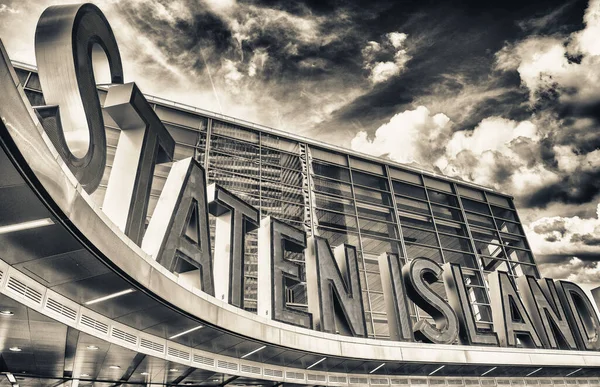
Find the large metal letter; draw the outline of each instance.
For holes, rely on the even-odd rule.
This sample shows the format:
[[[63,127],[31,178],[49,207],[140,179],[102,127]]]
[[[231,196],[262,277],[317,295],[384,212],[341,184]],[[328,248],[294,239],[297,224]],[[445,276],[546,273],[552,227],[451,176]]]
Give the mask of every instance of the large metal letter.
[[[312,313],[316,329],[326,332],[344,334],[344,335],[366,337],[366,327],[359,274],[357,256],[355,247],[346,244],[336,247],[333,254],[326,238],[316,236],[309,239],[306,257],[306,266],[309,312]]]
[[[390,337],[391,340],[398,341],[413,341],[412,327],[404,284],[402,278],[402,266],[398,254],[386,253],[382,253],[378,258],[379,269],[386,308]]]
[[[303,275],[301,265],[286,258],[286,252],[302,253],[306,246],[306,236],[305,232],[270,217],[261,220],[258,236],[258,302],[257,307],[259,316],[269,317],[275,320],[307,328],[312,328],[312,314],[300,310],[291,308],[286,305],[286,282],[297,284],[303,282]]]
[[[123,72],[120,55],[115,38],[108,22],[100,10],[93,4],[52,6],[47,8],[40,17],[35,34],[35,48],[39,77],[44,97],[47,105],[36,109],[44,128],[59,154],[85,190],[89,193],[94,192],[100,183],[106,164],[106,141],[104,124],[93,71],[92,53],[94,49],[102,48],[107,57],[113,84],[123,83]]]
[[[497,271],[489,275],[489,282],[493,324],[494,330],[497,334],[502,346],[517,347],[517,338],[525,347],[534,348],[538,348],[542,347],[542,343],[529,315],[520,299],[515,286],[509,277],[507,272],[501,271]]]
[[[527,275],[517,278],[517,284],[520,290],[525,306],[531,317],[534,325],[539,335],[545,348],[559,349],[577,349],[577,345],[566,316],[558,297],[556,288],[553,280],[546,278],[537,280],[532,276]]]
[[[141,243],[145,230],[145,222],[153,177],[155,164],[172,161],[175,146],[175,142],[134,82],[128,84],[111,87],[107,94],[104,105],[104,109],[121,129],[119,140],[110,175],[102,209],[119,228],[138,245]]]
[[[244,272],[245,234],[257,229],[260,216],[258,210],[223,188],[212,183],[208,188],[207,198],[209,207],[209,212],[216,217],[216,222],[214,248],[214,276],[220,280],[215,282],[215,297],[226,301],[231,304],[240,308],[244,308]]]
[[[600,350],[600,322],[596,313],[589,299],[582,289],[577,285],[571,282],[559,280],[558,295],[564,308],[579,348],[582,350]]]
[[[193,275],[191,282],[207,293],[214,296],[214,287],[207,205],[206,196],[206,185],[204,169],[192,158],[187,158],[173,164],[145,235],[142,244],[143,250],[152,255],[158,262],[171,271],[187,277]]]
[[[496,334],[492,332],[486,333],[478,330],[468,295],[468,290],[466,286],[462,270],[460,264],[450,263],[446,263],[443,267],[443,274],[444,284],[449,303],[457,314],[460,328],[459,331],[459,339],[462,345],[487,345],[498,346],[498,338]]]
[[[429,285],[438,281],[442,275],[443,269],[435,262],[427,258],[415,258],[402,268],[402,272],[404,281],[409,298],[417,305],[431,316],[435,322],[435,327],[423,318],[414,325],[413,329],[416,340],[431,343],[446,344],[450,344],[454,342],[458,335],[458,319],[455,312],[447,302],[439,295],[432,290]]]

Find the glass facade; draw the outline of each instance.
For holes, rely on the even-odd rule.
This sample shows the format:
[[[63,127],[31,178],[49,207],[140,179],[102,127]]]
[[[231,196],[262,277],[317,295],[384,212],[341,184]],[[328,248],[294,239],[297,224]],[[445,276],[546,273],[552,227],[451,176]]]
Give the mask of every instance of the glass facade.
[[[148,99],[176,142],[175,161],[190,157],[196,158],[206,169],[209,183],[217,183],[259,209],[262,217],[273,216],[307,232],[327,238],[332,247],[345,243],[356,246],[359,256],[360,279],[369,337],[386,339],[389,335],[377,258],[384,253],[396,253],[405,262],[418,257],[429,258],[441,264],[448,262],[459,263],[463,268],[472,308],[481,329],[491,330],[492,324],[487,278],[491,271],[504,270],[514,277],[526,274],[540,277],[530,250],[511,197],[466,183],[422,172],[386,161],[346,152],[247,123],[240,125],[234,120],[186,106],[171,106],[167,103]],[[255,231],[246,237],[244,309],[256,311],[257,279],[257,239]],[[119,129],[105,116],[108,151],[108,162],[101,186],[92,196],[96,203],[102,204],[119,136]],[[17,67],[17,74],[25,85],[25,91],[33,106],[44,104],[36,72]],[[148,215],[150,219],[172,163],[156,165]],[[289,307],[306,309],[306,291],[304,283],[290,283],[286,293]],[[410,312],[413,321],[430,316],[412,304]],[[442,282],[432,285],[444,297],[444,288]],[[301,263],[304,258],[301,253],[292,257]],[[106,93],[100,89],[101,102]],[[214,235],[214,219],[210,232]]]

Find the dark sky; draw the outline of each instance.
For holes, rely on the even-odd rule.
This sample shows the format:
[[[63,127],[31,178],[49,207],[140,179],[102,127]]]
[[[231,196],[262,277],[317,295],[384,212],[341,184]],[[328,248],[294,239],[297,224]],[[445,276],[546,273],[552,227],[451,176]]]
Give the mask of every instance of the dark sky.
[[[584,1],[270,1],[195,1],[106,0],[94,2],[106,13],[119,42],[128,81],[135,81],[144,92],[368,153],[473,181],[514,195],[535,256],[548,276],[573,279],[591,286],[600,283],[600,223],[597,212],[600,188],[600,136],[598,132],[600,109],[600,0]],[[25,2],[10,1],[0,4],[0,36],[13,58],[34,64],[33,39],[36,21],[44,8],[56,1],[38,0]]]

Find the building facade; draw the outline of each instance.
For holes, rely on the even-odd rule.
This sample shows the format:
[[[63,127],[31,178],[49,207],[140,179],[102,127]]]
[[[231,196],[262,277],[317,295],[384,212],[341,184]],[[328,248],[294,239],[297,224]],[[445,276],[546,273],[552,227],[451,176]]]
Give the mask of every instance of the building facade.
[[[402,386],[600,385],[600,322],[587,297],[582,297],[574,284],[561,284],[557,299],[555,284],[533,295],[526,309],[541,308],[537,318],[524,310],[522,279],[542,282],[511,196],[484,187],[336,147],[153,96],[135,94],[136,88],[115,82],[97,87],[106,140],[106,165],[93,190],[84,184],[86,155],[69,159],[60,153],[62,124],[54,95],[44,86],[44,60],[39,69],[9,60],[2,47],[0,74],[1,153],[0,208],[0,371],[6,374],[0,385],[46,386],[193,385],[261,385]],[[168,265],[156,259],[130,231],[130,223],[122,227],[105,206],[118,151],[134,138],[122,135],[137,128],[125,124],[146,107],[146,118],[156,115],[172,143],[172,160],[152,164],[140,234],[161,223],[170,225],[177,220],[153,216],[171,200],[176,214],[190,181],[205,191],[190,199],[209,202],[204,183],[212,184],[258,210],[257,222],[269,226],[274,218],[312,238],[324,238],[330,247],[353,246],[357,264],[356,287],[349,287],[352,260],[338,261],[336,267],[349,294],[360,288],[360,318],[365,324],[364,335],[349,336],[347,332],[309,329],[280,320],[261,309],[259,278],[265,284],[261,253],[263,225],[245,225],[242,296],[238,306],[211,294],[196,280],[209,270],[176,250]],[[445,330],[450,320],[410,293],[404,316],[389,316],[396,306],[389,298],[402,290],[382,267],[390,255],[398,259],[400,269],[418,261],[446,269],[461,265],[460,290],[464,302],[462,315],[472,317],[471,333],[491,337],[500,332],[499,324],[511,329],[509,344],[471,345],[456,337],[443,345],[400,339],[390,330],[396,318],[406,318],[412,328],[426,324]],[[269,267],[283,272],[282,283],[281,307],[300,316],[310,310],[309,267],[304,249],[285,248],[290,238],[279,241],[287,268]],[[218,243],[216,212],[197,203],[185,217],[184,244],[202,245],[208,258],[234,243]],[[108,23],[94,6],[69,7],[75,21],[102,30]],[[439,274],[426,284],[443,304],[453,296]],[[202,219],[205,215],[211,238],[201,242]],[[350,318],[338,299],[333,312]],[[127,93],[132,92],[127,101],[115,106],[114,99]],[[201,175],[190,176],[196,164],[204,167]],[[499,272],[506,273],[507,283],[498,285]],[[130,200],[124,210],[140,204]],[[180,177],[181,165],[191,167]],[[54,74],[53,81],[59,86],[62,80]],[[90,134],[88,151],[95,145]],[[173,186],[181,189],[176,200]],[[549,336],[561,343],[548,344]]]

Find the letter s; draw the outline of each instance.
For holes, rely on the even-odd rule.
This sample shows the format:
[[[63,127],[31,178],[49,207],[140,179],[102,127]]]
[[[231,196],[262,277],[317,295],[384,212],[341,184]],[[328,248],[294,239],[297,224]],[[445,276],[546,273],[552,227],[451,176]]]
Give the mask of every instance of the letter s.
[[[44,11],[39,20],[35,34],[35,50],[39,76],[46,105],[35,108],[46,132],[59,154],[85,190],[89,193],[93,193],[100,183],[106,164],[106,140],[104,123],[93,70],[92,52],[96,48],[102,48],[107,57],[111,75],[112,83],[123,83],[123,70],[117,43],[110,26],[104,15],[95,5],[89,4],[51,6]]]

